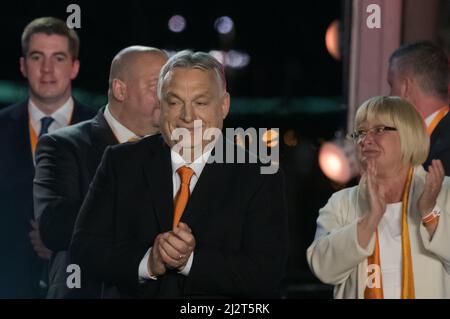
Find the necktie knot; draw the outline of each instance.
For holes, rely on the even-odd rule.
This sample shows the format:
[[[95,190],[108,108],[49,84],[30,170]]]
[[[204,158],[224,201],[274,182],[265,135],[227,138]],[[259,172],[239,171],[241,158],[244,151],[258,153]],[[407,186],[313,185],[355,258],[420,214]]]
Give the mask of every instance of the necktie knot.
[[[54,120],[55,119],[49,116],[44,116],[46,117],[41,118],[41,129],[39,135],[40,138],[43,135],[48,133],[48,129],[51,124]]]
[[[183,166],[177,169],[177,173],[179,174],[181,180],[181,184],[187,184],[189,185],[191,179],[194,174],[194,171],[190,168],[186,166]]]

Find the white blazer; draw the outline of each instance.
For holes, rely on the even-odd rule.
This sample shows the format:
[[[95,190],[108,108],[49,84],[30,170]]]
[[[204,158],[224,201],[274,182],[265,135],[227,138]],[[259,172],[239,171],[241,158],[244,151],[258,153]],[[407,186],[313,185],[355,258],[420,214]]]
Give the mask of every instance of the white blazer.
[[[371,239],[367,249],[360,247],[357,238],[357,222],[368,210],[365,187],[360,183],[357,187],[347,188],[333,194],[326,205],[319,212],[315,240],[307,250],[307,258],[310,269],[323,283],[334,285],[334,298],[364,298],[364,293],[367,277],[367,258],[372,255],[375,244],[375,234]],[[445,177],[441,191],[437,199],[437,204],[442,210],[437,228],[431,241],[428,233],[421,221],[421,216],[417,208],[417,202],[424,189],[426,172],[421,165],[415,168],[410,193],[410,207],[408,213],[408,221],[416,298],[450,298],[450,177]]]

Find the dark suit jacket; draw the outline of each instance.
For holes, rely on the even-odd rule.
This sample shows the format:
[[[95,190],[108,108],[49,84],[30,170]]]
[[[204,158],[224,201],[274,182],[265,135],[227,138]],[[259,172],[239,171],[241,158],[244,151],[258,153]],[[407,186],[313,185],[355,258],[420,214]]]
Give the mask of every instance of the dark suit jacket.
[[[33,298],[38,297],[38,283],[41,271],[42,263],[35,253],[30,242],[29,233],[31,229],[29,220],[34,218],[32,192],[34,171],[34,167],[29,135],[29,129],[28,100],[8,107],[0,111],[0,144],[3,152],[0,158],[0,290],[0,298]],[[89,108],[76,102],[71,122],[74,123],[91,118],[95,112]]]
[[[149,280],[140,285],[138,278],[138,265],[158,234],[171,230],[173,215],[173,192],[170,150],[159,134],[134,143],[107,148],[76,223],[71,249],[72,255],[84,270],[105,281],[117,285],[121,293],[134,297],[157,298],[170,298],[200,296],[245,296],[250,297],[275,295],[279,284],[284,274],[287,254],[287,214],[285,204],[283,178],[281,171],[273,175],[260,175],[260,164],[206,164],[191,196],[181,220],[191,227],[196,240],[192,267],[187,277],[172,269],[156,280]]]
[[[450,112],[448,112],[444,118],[439,122],[432,134],[430,140],[430,148],[429,155],[426,161],[423,165],[426,170],[428,170],[428,167],[431,163],[431,159],[440,159],[444,167],[445,173],[446,176],[450,176]]]
[[[67,289],[66,280],[69,275],[66,271],[67,265],[71,263],[67,253],[72,235],[74,225],[80,208],[106,147],[118,143],[103,114],[103,107],[93,119],[65,128],[44,136],[40,139],[36,149],[36,173],[34,183],[34,207],[39,220],[41,238],[46,246],[56,253],[52,259],[50,271],[50,285],[47,298],[99,298],[101,294],[101,286],[86,280],[85,276],[81,277],[83,281],[80,289]]]

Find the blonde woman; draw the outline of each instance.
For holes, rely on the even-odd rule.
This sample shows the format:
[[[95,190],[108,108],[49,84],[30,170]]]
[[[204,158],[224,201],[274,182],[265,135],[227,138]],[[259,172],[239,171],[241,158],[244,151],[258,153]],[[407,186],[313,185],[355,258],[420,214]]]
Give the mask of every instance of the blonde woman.
[[[319,212],[315,239],[307,251],[307,257],[310,268],[321,281],[335,286],[334,298],[450,298],[450,179],[445,177],[442,162],[434,159],[426,172],[421,165],[428,156],[429,140],[421,117],[410,103],[398,97],[374,97],[363,103],[357,112],[355,120],[356,131],[350,135],[356,143],[363,174],[359,185],[336,192]]]

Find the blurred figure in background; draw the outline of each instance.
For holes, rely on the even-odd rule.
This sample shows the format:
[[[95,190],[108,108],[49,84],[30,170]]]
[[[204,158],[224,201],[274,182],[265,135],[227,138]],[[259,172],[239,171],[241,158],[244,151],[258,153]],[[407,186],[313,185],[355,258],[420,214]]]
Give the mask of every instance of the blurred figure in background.
[[[75,31],[69,29],[63,21],[51,17],[37,18],[29,23],[23,31],[21,43],[22,47],[22,56],[20,60],[20,71],[27,78],[29,86],[29,97],[24,101],[6,108],[0,111],[0,144],[2,148],[2,156],[0,156],[0,252],[0,298],[35,298],[43,296],[42,291],[46,289],[45,278],[40,289],[39,284],[44,263],[48,261],[53,253],[41,241],[37,224],[34,219],[32,191],[34,172],[34,153],[37,141],[40,136],[58,129],[90,118],[94,115],[94,111],[76,101],[72,96],[71,83],[78,75],[80,64],[78,59],[79,47],[79,39]]]
[[[428,133],[431,137],[430,144],[430,151],[423,168],[427,169],[433,159],[440,159],[444,167],[446,175],[450,175],[450,133],[449,96],[448,92],[449,80],[449,63],[448,58],[444,50],[438,46],[428,42],[417,42],[419,43],[408,44],[401,47],[392,54],[389,61],[388,82],[391,88],[390,95],[399,96],[407,100],[414,105],[426,123]]]
[[[66,271],[70,261],[68,250],[75,222],[80,208],[104,151],[107,146],[138,139],[143,136],[153,135],[159,131],[160,106],[156,93],[159,71],[168,58],[164,52],[155,48],[140,46],[131,46],[120,51],[114,58],[111,65],[109,81],[108,104],[99,111],[95,118],[47,135],[40,139],[36,152],[36,175],[34,183],[34,199],[35,211],[38,216],[42,242],[56,254],[52,259],[50,271],[50,285],[47,298],[107,298],[116,296],[113,289],[107,289],[100,284],[88,279],[88,274],[82,269],[81,288],[69,289],[66,284],[67,278],[71,273]]]

